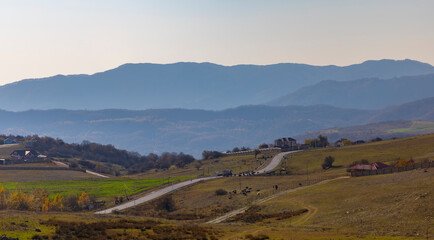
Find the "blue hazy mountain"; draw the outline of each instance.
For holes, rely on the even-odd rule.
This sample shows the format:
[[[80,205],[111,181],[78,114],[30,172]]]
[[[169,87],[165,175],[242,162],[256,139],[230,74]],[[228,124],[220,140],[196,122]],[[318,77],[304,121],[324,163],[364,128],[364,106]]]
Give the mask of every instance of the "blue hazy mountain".
[[[290,105],[303,105],[305,106],[319,104],[324,104],[346,108],[369,109],[379,109],[393,105],[398,105],[404,103],[434,96],[434,74],[414,76],[408,76],[384,80],[373,78],[349,81],[341,81],[327,80],[308,87],[304,87],[294,92],[274,100],[269,103],[271,105],[281,106]]]
[[[308,106],[288,106],[282,107],[258,105],[254,106],[244,106],[220,111],[173,109],[158,109],[141,111],[123,110],[104,110],[94,111],[72,110],[33,110],[21,112],[0,111],[0,133],[23,134],[21,135],[36,134],[58,137],[67,141],[79,143],[84,140],[107,144],[112,144],[120,148],[143,153],[170,151],[190,153],[199,156],[203,150],[227,150],[237,146],[255,147],[259,144],[265,142],[272,142],[275,138],[293,136],[310,131],[339,127],[345,127],[394,120],[413,120],[434,121],[434,97],[379,110],[362,110],[338,108],[324,105]]]
[[[224,66],[208,63],[143,64],[126,64],[114,69],[91,75],[59,75],[51,77],[38,79],[30,79],[0,86],[0,108],[12,111],[22,111],[30,109],[51,109],[56,108],[77,110],[82,109],[92,110],[114,108],[138,110],[165,108],[180,108],[218,110],[244,105],[255,105],[269,102],[278,97],[324,80],[348,81],[364,78],[380,78],[384,79],[403,76],[427,74],[434,73],[434,67],[428,64],[410,60],[378,60],[343,67],[333,66],[316,66],[288,63],[262,66],[251,65]]]

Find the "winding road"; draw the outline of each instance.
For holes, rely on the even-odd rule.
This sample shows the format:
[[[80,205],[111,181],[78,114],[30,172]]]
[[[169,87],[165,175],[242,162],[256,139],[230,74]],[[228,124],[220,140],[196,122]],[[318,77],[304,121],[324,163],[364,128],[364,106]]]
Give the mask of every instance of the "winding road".
[[[274,156],[271,162],[264,168],[256,172],[256,174],[261,174],[272,171],[274,169],[279,165],[285,155],[297,152],[299,151],[293,151],[291,152],[283,152],[278,154]]]
[[[152,192],[147,194],[132,201],[127,202],[105,210],[95,212],[95,214],[109,214],[114,212],[112,211],[118,211],[133,207],[140,204],[150,201],[168,193],[172,192],[183,187],[200,182],[205,181],[216,179],[222,177],[216,176],[214,177],[208,177],[189,180],[172,185]],[[280,163],[284,156],[293,152],[284,152],[280,153],[273,157],[272,161],[264,168],[256,172],[256,174],[260,174],[265,173],[271,171],[277,167]]]

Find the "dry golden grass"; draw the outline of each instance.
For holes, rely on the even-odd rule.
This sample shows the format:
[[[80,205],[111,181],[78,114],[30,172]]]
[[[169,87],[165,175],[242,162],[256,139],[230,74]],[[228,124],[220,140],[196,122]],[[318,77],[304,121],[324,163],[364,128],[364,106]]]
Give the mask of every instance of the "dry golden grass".
[[[349,234],[358,236],[415,237],[426,238],[427,231],[432,235],[434,230],[432,219],[434,211],[434,169],[430,168],[427,172],[423,170],[416,170],[394,174],[344,179],[310,187],[278,197],[262,204],[264,213],[273,213],[303,208],[310,209],[306,215],[287,220],[272,223],[273,227],[280,228],[292,227],[311,231],[322,229],[329,233]]]
[[[330,148],[311,150],[295,153],[293,158],[289,159],[287,163],[288,170],[294,173],[305,173],[307,168],[311,171],[322,171],[321,166],[326,156],[332,156],[336,159],[332,165],[346,167],[355,161],[365,159],[372,163],[373,162],[382,162],[392,164],[396,163],[400,159],[408,159],[412,158],[416,161],[429,160],[434,160],[434,134],[429,135],[406,138],[356,145],[337,148]]]

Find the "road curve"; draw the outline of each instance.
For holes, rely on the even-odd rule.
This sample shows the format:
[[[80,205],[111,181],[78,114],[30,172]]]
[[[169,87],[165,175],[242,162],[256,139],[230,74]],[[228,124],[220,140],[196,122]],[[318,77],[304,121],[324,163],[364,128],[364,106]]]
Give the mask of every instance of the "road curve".
[[[278,154],[274,156],[271,162],[264,168],[258,171],[256,171],[256,174],[260,174],[272,171],[274,169],[278,166],[285,155],[297,152],[299,151],[293,151],[291,152],[283,152]]]
[[[176,190],[181,188],[198,182],[212,180],[221,177],[204,177],[206,178],[201,178],[189,180],[169,186],[159,190],[154,191],[139,198],[134,201],[130,201],[102,211],[95,212],[95,214],[109,214],[115,211],[123,210],[149,201]],[[258,174],[265,173],[271,171],[277,167],[280,163],[284,156],[288,154],[294,152],[284,152],[280,153],[273,157],[272,161],[264,168],[255,173]]]
[[[122,210],[133,207],[140,204],[144,203],[157,198],[168,193],[189,185],[199,182],[204,181],[215,179],[220,177],[216,176],[218,177],[208,177],[189,180],[175,184],[152,192],[135,200],[127,202],[105,210],[101,211],[95,212],[95,214],[109,214],[113,212],[113,211],[117,211]]]

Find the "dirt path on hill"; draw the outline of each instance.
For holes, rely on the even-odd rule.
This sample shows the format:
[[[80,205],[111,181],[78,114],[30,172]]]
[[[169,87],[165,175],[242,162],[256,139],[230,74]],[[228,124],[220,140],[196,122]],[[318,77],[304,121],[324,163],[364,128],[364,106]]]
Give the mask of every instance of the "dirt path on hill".
[[[274,194],[259,200],[255,201],[247,206],[244,207],[230,212],[224,215],[214,219],[207,222],[207,224],[213,224],[220,223],[232,217],[245,212],[250,206],[264,203],[265,202],[285,194],[293,192],[310,187],[336,180],[350,178],[347,176],[342,176],[344,177],[340,177],[332,179],[325,180],[308,186],[299,187],[297,188],[288,190]],[[304,223],[305,222],[313,216],[315,215],[318,210],[317,208],[310,206],[308,207],[309,211],[306,217],[296,220],[300,222],[298,224]]]
[[[92,171],[86,170],[85,173],[89,174],[103,178],[110,178],[110,177],[97,173]],[[59,161],[56,161],[52,160],[52,162],[61,167],[69,168],[69,165]]]

